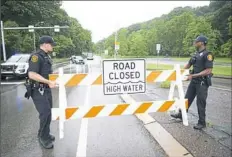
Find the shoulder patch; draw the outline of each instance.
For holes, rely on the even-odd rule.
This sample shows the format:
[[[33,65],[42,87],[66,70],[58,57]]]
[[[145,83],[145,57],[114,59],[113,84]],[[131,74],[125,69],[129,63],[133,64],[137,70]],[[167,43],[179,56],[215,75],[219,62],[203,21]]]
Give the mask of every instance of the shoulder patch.
[[[38,56],[36,55],[34,55],[31,57],[31,61],[35,63],[38,62]]]
[[[213,60],[213,56],[210,54],[208,54],[207,58],[210,62],[211,61]]]

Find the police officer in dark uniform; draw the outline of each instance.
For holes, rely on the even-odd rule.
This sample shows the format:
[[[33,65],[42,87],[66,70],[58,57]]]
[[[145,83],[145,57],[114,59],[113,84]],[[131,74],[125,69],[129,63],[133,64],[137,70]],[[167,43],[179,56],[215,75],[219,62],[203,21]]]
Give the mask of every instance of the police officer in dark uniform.
[[[56,87],[56,83],[53,81],[48,80],[50,76],[48,75],[52,73],[52,61],[49,55],[47,54],[53,51],[53,46],[55,46],[55,43],[52,37],[48,36],[42,36],[39,41],[40,47],[40,49],[36,52],[32,54],[29,60],[29,65],[28,74],[31,90],[30,94],[26,93],[26,96],[29,97],[31,96],[36,108],[39,113],[40,125],[38,133],[39,142],[44,148],[48,149],[53,148],[53,142],[56,138],[52,135],[50,135],[51,110],[52,106],[52,97],[51,88],[52,88]]]
[[[194,56],[190,59],[188,63],[188,64],[183,68],[188,69],[192,66],[193,66],[193,70],[192,70],[190,75],[188,75],[188,79],[186,80],[191,80],[191,81],[188,87],[185,97],[185,98],[188,99],[189,108],[196,96],[197,98],[197,104],[199,119],[197,125],[194,126],[194,129],[198,129],[198,130],[202,129],[206,127],[206,123],[205,119],[206,115],[205,116],[206,108],[206,101],[208,93],[208,89],[211,85],[211,81],[213,64],[214,57],[213,57],[212,53],[207,50],[206,51],[207,39],[205,36],[200,35],[195,39],[194,44],[197,50],[197,51]],[[175,114],[171,114],[172,117],[182,119],[182,115],[180,110],[179,113]],[[188,113],[188,108],[187,111]]]

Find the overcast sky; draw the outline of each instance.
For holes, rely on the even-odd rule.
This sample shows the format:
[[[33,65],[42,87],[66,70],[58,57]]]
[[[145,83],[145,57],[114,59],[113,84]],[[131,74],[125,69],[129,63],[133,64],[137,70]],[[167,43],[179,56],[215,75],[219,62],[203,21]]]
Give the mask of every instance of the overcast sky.
[[[77,18],[81,25],[92,32],[92,38],[94,43],[104,38],[109,36],[111,34],[116,30],[120,28],[129,26],[136,23],[146,21],[162,15],[162,14],[166,14],[176,7],[192,6],[193,7],[209,5],[209,1],[64,1],[62,6],[71,17]]]

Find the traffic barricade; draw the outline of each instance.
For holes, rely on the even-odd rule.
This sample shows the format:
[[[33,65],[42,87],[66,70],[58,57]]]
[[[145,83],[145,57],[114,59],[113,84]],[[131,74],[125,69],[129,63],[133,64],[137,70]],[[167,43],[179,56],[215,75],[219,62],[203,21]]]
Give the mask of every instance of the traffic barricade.
[[[186,79],[186,75],[189,75],[189,70],[181,70],[179,65],[175,65],[173,70],[167,70],[149,71],[145,70],[146,68],[145,60],[141,59],[134,60],[103,60],[103,73],[96,72],[76,74],[63,74],[63,69],[59,67],[59,74],[52,74],[49,76],[49,80],[56,81],[59,85],[59,108],[52,108],[52,120],[59,120],[60,139],[64,137],[64,122],[68,120],[86,118],[104,117],[113,116],[131,115],[138,114],[145,114],[155,112],[168,112],[181,109],[182,113],[183,124],[186,126],[188,125],[188,121],[187,117],[186,108],[188,108],[188,100],[184,98],[183,84],[182,81]],[[124,103],[99,105],[99,104],[92,106],[67,106],[66,87],[85,86],[103,86],[103,91],[105,95],[117,95],[121,94],[122,95],[140,93],[146,93],[146,84],[159,82],[170,81],[171,83],[169,93],[167,100],[155,101],[150,101],[138,102],[130,104]],[[176,86],[178,90],[178,98],[174,98],[174,92]],[[117,86],[117,91],[112,89]]]

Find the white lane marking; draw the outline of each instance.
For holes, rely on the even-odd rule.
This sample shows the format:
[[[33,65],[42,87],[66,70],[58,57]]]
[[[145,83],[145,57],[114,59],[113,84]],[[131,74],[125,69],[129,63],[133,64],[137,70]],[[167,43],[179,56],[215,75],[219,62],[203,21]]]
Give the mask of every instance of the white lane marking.
[[[86,157],[86,151],[87,143],[88,123],[88,119],[83,118],[81,121],[81,124],[79,136],[79,142],[78,140],[77,150],[76,157]],[[89,104],[90,90],[91,86],[87,86],[86,96],[84,106],[89,106]]]
[[[159,144],[161,146],[168,156],[172,157],[176,156],[181,157],[193,157],[187,149],[183,146],[167,131],[152,117],[148,114],[136,114],[135,116],[143,122],[145,127],[150,133],[153,137]],[[136,102],[131,96],[127,95],[121,95],[121,98],[127,103],[134,103]],[[146,122],[155,122],[148,124],[144,122]],[[150,98],[149,95],[148,97]]]
[[[23,84],[25,82],[1,82],[1,85],[14,85]]]

